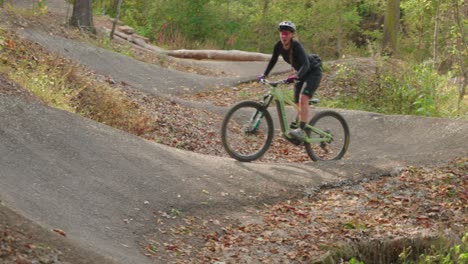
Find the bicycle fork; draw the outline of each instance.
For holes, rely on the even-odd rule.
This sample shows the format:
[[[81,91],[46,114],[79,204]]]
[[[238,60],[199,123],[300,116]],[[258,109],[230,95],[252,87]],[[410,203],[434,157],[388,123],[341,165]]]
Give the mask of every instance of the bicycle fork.
[[[248,130],[247,132],[254,133],[257,131],[260,125],[261,120],[264,116],[264,111],[267,111],[268,105],[270,104],[271,100],[271,95],[268,95],[264,97],[262,103],[262,109],[260,110],[256,110],[250,119]]]
[[[249,121],[248,127],[247,127],[245,132],[250,133],[255,133],[258,129],[260,125],[261,119],[262,119],[264,115],[262,111],[256,110],[253,114]]]

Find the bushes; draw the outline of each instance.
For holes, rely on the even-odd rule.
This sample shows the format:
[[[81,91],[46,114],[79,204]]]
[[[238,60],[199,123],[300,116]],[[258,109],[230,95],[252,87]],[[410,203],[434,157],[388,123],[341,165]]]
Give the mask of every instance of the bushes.
[[[381,86],[379,99],[381,107],[390,113],[407,114],[430,116],[444,116],[455,117],[463,113],[456,110],[457,96],[457,87],[449,83],[450,75],[439,75],[433,68],[432,64],[426,64],[413,64],[403,68],[403,72],[388,72],[383,74],[377,84]]]
[[[351,67],[349,63],[340,64],[335,79],[335,84],[348,86],[347,90],[353,89],[352,93],[339,97],[337,101],[327,103],[328,106],[370,111],[378,112],[388,114],[398,114],[419,115],[437,117],[468,118],[467,106],[463,105],[460,109],[457,109],[457,87],[450,82],[451,77],[450,74],[444,75],[439,74],[433,69],[433,65],[426,63],[405,65],[398,61],[381,59],[383,60],[378,61],[374,72],[367,72],[367,75],[374,75],[374,77],[370,76],[362,76],[363,72]]]
[[[449,264],[468,263],[468,233],[465,233],[463,237],[459,243],[455,243],[443,237],[440,238],[437,245],[432,245],[422,254],[415,260],[411,260],[412,249],[410,248],[405,249],[399,256],[399,262],[403,263],[412,264],[427,264],[436,263]]]

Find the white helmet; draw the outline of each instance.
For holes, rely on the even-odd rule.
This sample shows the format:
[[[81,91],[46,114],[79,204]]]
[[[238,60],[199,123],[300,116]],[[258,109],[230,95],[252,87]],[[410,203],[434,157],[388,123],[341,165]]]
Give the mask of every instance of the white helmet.
[[[295,32],[296,31],[296,27],[295,24],[290,21],[283,21],[279,23],[278,30],[281,31],[286,30],[291,32]]]

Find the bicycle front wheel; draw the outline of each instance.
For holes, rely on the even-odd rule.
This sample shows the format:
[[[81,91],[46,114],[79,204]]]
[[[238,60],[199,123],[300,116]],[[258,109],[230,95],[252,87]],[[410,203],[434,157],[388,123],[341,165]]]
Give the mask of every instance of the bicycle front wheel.
[[[310,158],[315,161],[326,160],[339,160],[344,156],[348,148],[350,140],[350,132],[346,121],[339,113],[332,111],[325,111],[317,113],[310,121],[308,124],[319,130],[315,132],[310,129],[306,129],[306,132],[309,137],[313,139],[322,138],[327,138],[319,133],[324,132],[332,136],[327,141],[306,143],[305,146],[307,152]]]
[[[274,133],[272,118],[268,111],[259,103],[252,101],[243,101],[232,107],[228,112],[223,120],[221,134],[223,146],[229,155],[233,158],[240,161],[247,162],[255,160],[261,157],[268,149],[272,141]]]

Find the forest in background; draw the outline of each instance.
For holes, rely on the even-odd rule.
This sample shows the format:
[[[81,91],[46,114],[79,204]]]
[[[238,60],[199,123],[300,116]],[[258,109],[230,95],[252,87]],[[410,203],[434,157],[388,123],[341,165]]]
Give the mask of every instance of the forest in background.
[[[346,96],[329,106],[361,109],[388,113],[415,114],[430,116],[441,116],[462,117],[467,115],[463,109],[468,76],[468,45],[466,36],[468,21],[465,16],[468,10],[463,0],[200,0],[178,1],[156,0],[93,0],[94,14],[115,16],[118,9],[120,20],[136,29],[138,33],[150,39],[155,45],[168,49],[210,49],[239,50],[271,53],[273,45],[278,39],[277,25],[282,20],[292,20],[297,26],[297,37],[303,44],[308,52],[318,53],[326,61],[346,58],[371,57],[383,60],[393,58],[405,63],[398,70],[388,73],[376,73],[377,81],[362,80],[353,87],[362,93],[350,98]],[[346,79],[360,79],[349,66],[344,65],[342,73]],[[370,85],[375,88],[378,100],[368,99]]]
[[[466,36],[468,7],[463,0],[330,0],[194,0],[178,1],[156,0],[63,0],[73,3],[73,13],[68,24],[81,28],[81,32],[88,30],[95,34],[93,16],[109,15],[136,29],[137,33],[148,38],[152,44],[167,50],[185,49],[204,50],[238,50],[271,53],[273,45],[278,39],[277,25],[279,21],[291,20],[297,24],[299,38],[308,52],[318,53],[325,62],[324,73],[331,73],[333,89],[339,89],[343,91],[329,101],[323,101],[325,106],[341,108],[363,110],[388,114],[412,114],[437,117],[468,118],[468,99],[465,95],[468,77],[468,45]],[[47,0],[36,0],[44,15],[47,11]]]
[[[464,15],[468,10],[463,0],[403,0],[399,1],[377,0],[244,0],[202,0],[180,1],[154,0],[123,0],[120,18],[125,24],[135,27],[138,33],[149,38],[158,45],[168,48],[187,48],[200,49],[204,48],[233,49],[270,53],[274,42],[278,39],[277,24],[283,20],[290,20],[297,24],[299,38],[308,51],[317,53],[327,59],[336,59],[344,55],[359,56],[372,56],[379,52],[383,36],[384,20],[389,2],[399,2],[400,9],[398,35],[398,57],[420,62],[437,57],[438,61],[448,63],[456,52],[466,52],[466,41],[464,50],[460,50],[460,41],[464,42],[461,35],[467,30],[468,24]],[[95,12],[101,14],[115,15],[117,2],[113,0],[98,0],[93,2]]]

